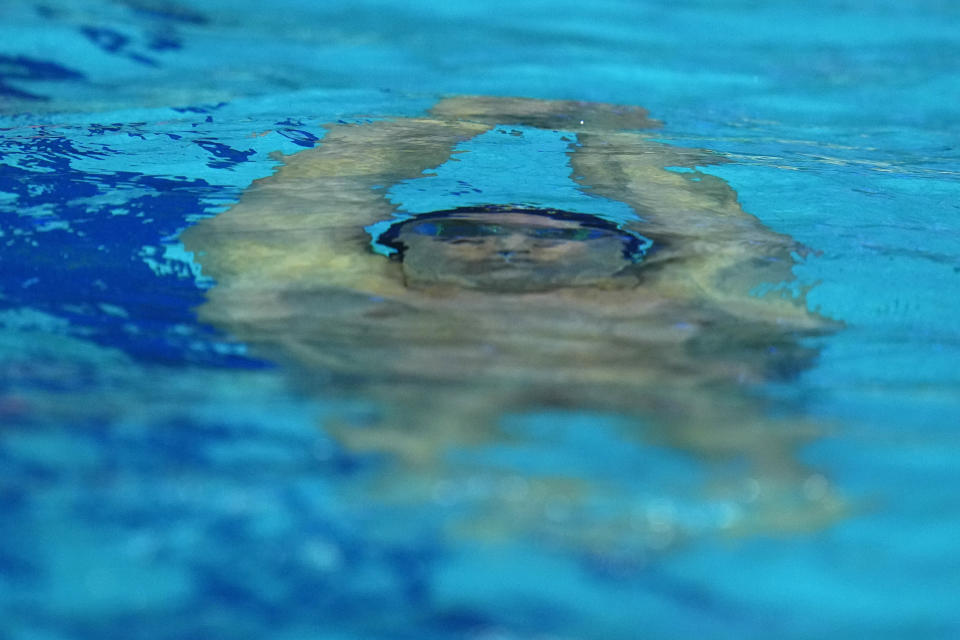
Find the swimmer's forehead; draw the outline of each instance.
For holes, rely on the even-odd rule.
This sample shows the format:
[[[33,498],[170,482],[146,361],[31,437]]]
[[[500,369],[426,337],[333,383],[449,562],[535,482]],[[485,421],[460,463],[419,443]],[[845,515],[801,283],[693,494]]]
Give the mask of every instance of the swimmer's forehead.
[[[579,222],[554,218],[546,215],[529,213],[505,212],[478,212],[474,213],[458,213],[443,217],[431,219],[430,222],[460,221],[482,224],[509,225],[536,227],[569,229],[583,227]]]

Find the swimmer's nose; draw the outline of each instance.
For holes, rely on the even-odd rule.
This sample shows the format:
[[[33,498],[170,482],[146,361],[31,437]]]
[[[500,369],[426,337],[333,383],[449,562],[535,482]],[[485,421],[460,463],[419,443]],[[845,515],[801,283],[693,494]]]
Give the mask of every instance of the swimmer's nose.
[[[498,256],[508,259],[519,253],[527,253],[527,239],[521,234],[510,234],[499,238],[496,247]]]
[[[517,258],[529,255],[530,251],[525,236],[521,234],[510,234],[497,238],[495,255],[500,259],[508,263]]]

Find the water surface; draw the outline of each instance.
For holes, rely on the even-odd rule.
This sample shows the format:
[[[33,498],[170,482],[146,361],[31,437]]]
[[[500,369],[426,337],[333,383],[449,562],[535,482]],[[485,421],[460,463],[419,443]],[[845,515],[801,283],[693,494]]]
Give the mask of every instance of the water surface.
[[[951,136],[960,90],[952,69],[958,53],[957,9],[942,3],[598,3],[392,4],[229,3],[15,1],[0,8],[1,243],[0,505],[0,596],[3,637],[261,638],[454,637],[576,638],[810,636],[949,637],[956,635],[958,422],[957,249],[957,152]],[[276,155],[311,149],[337,124],[422,116],[450,93],[589,100],[645,107],[661,123],[652,140],[679,149],[706,149],[730,162],[663,165],[725,180],[741,208],[767,230],[808,247],[786,279],[811,313],[842,327],[801,343],[815,357],[784,379],[751,383],[749,403],[767,409],[763,424],[786,424],[791,464],[803,470],[796,497],[838,496],[846,507],[842,517],[781,529],[723,533],[734,508],[766,503],[749,466],[655,439],[616,411],[526,410],[505,417],[496,428],[520,447],[452,447],[443,462],[457,477],[398,474],[395,455],[347,446],[330,424],[375,425],[380,413],[372,394],[324,393],[325,380],[297,380],[294,366],[196,315],[216,289],[213,279],[179,241],[183,230],[229,209],[280,166]],[[527,131],[466,141],[461,163],[435,163],[436,175],[393,184],[383,201],[412,213],[499,201],[523,190],[523,200],[576,212],[584,202],[562,139]],[[469,512],[475,505],[537,503],[542,478],[581,479],[565,493],[596,496],[587,513],[562,503],[545,512],[498,510],[508,524]],[[628,214],[610,197],[600,212],[612,220]]]

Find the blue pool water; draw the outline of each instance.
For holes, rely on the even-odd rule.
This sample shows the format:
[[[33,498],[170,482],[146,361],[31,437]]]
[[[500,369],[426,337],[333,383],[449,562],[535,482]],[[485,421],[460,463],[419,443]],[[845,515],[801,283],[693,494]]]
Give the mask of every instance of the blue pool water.
[[[0,11],[0,640],[88,638],[250,639],[815,637],[948,638],[960,636],[960,328],[960,158],[955,127],[960,118],[960,6],[934,0],[888,2],[790,1],[406,2],[7,0]],[[825,483],[850,506],[840,519],[805,530],[722,536],[723,503],[701,493],[710,462],[672,449],[622,441],[613,417],[571,412],[512,416],[504,426],[538,443],[529,450],[455,452],[464,463],[517,469],[508,492],[529,476],[564,473],[624,488],[649,515],[665,513],[685,538],[644,542],[645,553],[620,559],[576,545],[548,545],[531,535],[461,536],[449,527],[458,493],[491,491],[480,482],[438,487],[433,501],[374,500],[382,459],[346,449],[318,427],[332,413],[366,415],[364,400],[301,395],[281,368],[224,332],[199,322],[195,310],[215,284],[178,240],[183,229],[228,209],[252,183],[278,169],[278,156],[312,147],[325,136],[324,124],[420,115],[446,94],[481,94],[639,104],[664,124],[654,136],[667,145],[708,149],[729,161],[700,169],[728,181],[746,212],[813,249],[793,268],[809,308],[843,327],[812,342],[820,356],[797,380],[765,385],[756,393],[816,424],[817,432],[796,454],[812,471],[810,493]],[[390,198],[414,213],[525,191],[525,199],[576,211],[584,196],[574,188],[558,141],[539,131],[471,140],[460,164],[446,163],[430,179],[394,186]],[[611,200],[601,214],[628,216]],[[523,140],[545,153],[538,163]]]

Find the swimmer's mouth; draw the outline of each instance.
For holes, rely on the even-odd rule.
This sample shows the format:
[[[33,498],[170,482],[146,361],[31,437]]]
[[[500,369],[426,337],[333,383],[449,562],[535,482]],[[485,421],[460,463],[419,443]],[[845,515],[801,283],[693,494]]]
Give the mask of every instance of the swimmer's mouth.
[[[519,256],[515,254],[501,256],[497,259],[490,260],[489,265],[493,268],[499,268],[503,269],[512,268],[519,266],[533,266],[539,264],[537,261],[525,256]]]

